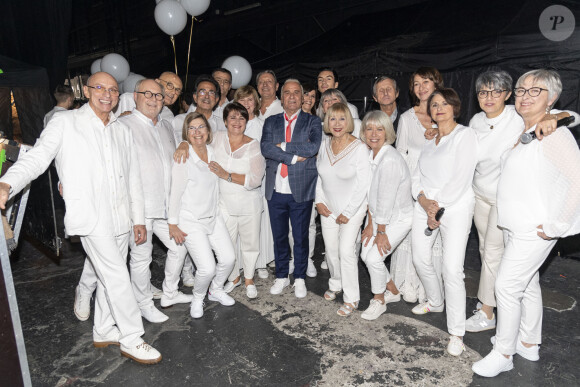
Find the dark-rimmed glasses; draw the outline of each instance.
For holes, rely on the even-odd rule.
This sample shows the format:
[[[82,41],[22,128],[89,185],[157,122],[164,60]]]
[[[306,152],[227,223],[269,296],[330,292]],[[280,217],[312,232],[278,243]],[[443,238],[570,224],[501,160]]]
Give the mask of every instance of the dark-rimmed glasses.
[[[490,93],[493,98],[498,98],[503,94],[501,93],[505,92],[509,90],[496,89],[494,90],[479,90],[477,93],[478,98],[481,99],[485,99],[490,95]]]
[[[171,90],[175,90],[176,93],[179,94],[182,92],[182,88],[176,88],[174,84],[170,82],[166,81],[162,79],[158,79],[161,81],[165,83],[165,85],[166,89]]]
[[[147,91],[143,92],[136,92],[134,93],[142,94],[148,99],[150,99],[154,97],[157,101],[161,101],[164,99],[164,95],[160,93],[153,93],[150,91]]]
[[[529,89],[521,88],[522,87],[518,88],[514,88],[514,95],[517,97],[523,97],[526,93],[526,92],[532,97],[536,97],[540,95],[542,91],[548,91],[548,89],[546,89],[538,87],[533,87]]]

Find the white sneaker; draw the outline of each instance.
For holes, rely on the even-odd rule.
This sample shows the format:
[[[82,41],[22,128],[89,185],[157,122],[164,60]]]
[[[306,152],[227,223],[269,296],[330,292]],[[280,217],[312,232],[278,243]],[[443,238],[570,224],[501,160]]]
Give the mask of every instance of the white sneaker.
[[[386,302],[382,304],[379,300],[375,299],[371,299],[369,306],[361,315],[361,319],[362,318],[366,320],[374,320],[378,318],[381,314],[385,313],[387,309]]]
[[[241,285],[241,278],[238,278],[238,282],[236,283],[229,281],[225,284],[223,289],[226,293],[230,293],[235,288]]]
[[[479,332],[494,329],[496,326],[496,321],[495,314],[493,315],[491,320],[487,318],[487,314],[480,309],[473,311],[473,316],[466,320],[465,327],[466,332]]]
[[[516,348],[516,353],[520,356],[530,361],[538,361],[540,357],[539,356],[539,345],[535,345],[529,348],[524,346],[520,338],[518,337]],[[492,336],[490,340],[493,345],[495,345],[496,337]]]
[[[162,358],[161,354],[157,350],[146,343],[142,342],[143,343],[130,347],[126,347],[121,344],[121,354],[126,357],[130,358],[140,363],[145,364],[154,364],[160,362]]]
[[[163,313],[156,308],[155,306],[151,305],[150,307],[144,308],[141,309],[141,315],[148,321],[152,323],[160,323],[164,322],[168,320],[168,316]]]
[[[321,262],[321,269],[326,270],[328,270],[328,266],[326,262],[326,260],[323,260],[322,264]]]
[[[93,343],[94,347],[98,348],[102,348],[107,347],[110,345],[120,346],[119,339],[121,335],[120,331],[116,327],[112,327],[114,328],[106,335],[101,335],[93,329]]]
[[[291,259],[289,262],[289,274],[293,274],[294,272],[295,267],[294,264],[294,259]]]
[[[170,297],[165,294],[163,294],[161,298],[160,303],[161,308],[168,308],[176,304],[183,303],[190,303],[193,299],[193,295],[189,294],[185,294],[179,291],[177,294],[172,297]]]
[[[161,298],[163,294],[163,291],[157,288],[151,284],[150,285],[150,289],[152,293],[153,297],[153,299],[157,300]]]
[[[311,257],[308,260],[308,264],[306,274],[308,277],[313,278],[317,276],[317,270]]]
[[[90,316],[90,304],[91,296],[84,296],[80,290],[80,286],[77,286],[75,290],[74,313],[80,321],[86,321]]]
[[[273,285],[270,289],[270,293],[274,295],[276,295],[281,294],[284,289],[285,288],[290,285],[290,281],[288,277],[284,277],[286,278],[276,278]]]
[[[258,277],[262,279],[266,279],[269,278],[269,273],[267,269],[263,268],[264,269],[258,269],[257,271]]]
[[[293,287],[294,287],[295,292],[295,296],[298,298],[305,298],[307,294],[307,291],[304,279],[295,279]]]
[[[208,295],[208,299],[211,301],[215,301],[220,303],[221,305],[226,306],[231,306],[235,304],[235,300],[224,291],[222,290],[209,290]]]
[[[414,293],[408,293],[408,292],[403,294],[403,300],[408,303],[416,303],[418,300],[417,295]]]
[[[441,312],[445,309],[443,303],[442,305],[438,307],[434,307],[428,302],[423,303],[419,304],[412,309],[412,313],[419,315],[436,312]]]
[[[401,299],[401,295],[400,291],[398,294],[394,295],[391,291],[387,290],[384,292],[384,296],[385,304],[399,302]]]
[[[258,294],[256,286],[253,284],[251,284],[246,286],[246,294],[248,298],[252,299],[256,298]]]
[[[509,371],[513,369],[513,355],[507,358],[499,352],[493,349],[486,357],[472,365],[473,372],[481,376],[486,377],[494,377],[498,375],[502,372]]]
[[[192,301],[190,308],[190,314],[192,318],[200,318],[203,316],[204,312],[203,307],[204,309],[205,303],[204,305],[203,299],[195,299],[195,297]]]
[[[462,339],[456,336],[452,335],[451,334],[450,339],[447,348],[447,352],[451,355],[456,357],[461,355],[461,354],[465,349],[465,347]]]
[[[189,287],[193,287],[195,282],[195,278],[193,274],[194,273],[184,271],[183,273],[182,271],[182,278],[183,286]]]
[[[275,269],[276,266],[275,261],[276,260],[274,260],[270,262],[266,265],[270,268]]]

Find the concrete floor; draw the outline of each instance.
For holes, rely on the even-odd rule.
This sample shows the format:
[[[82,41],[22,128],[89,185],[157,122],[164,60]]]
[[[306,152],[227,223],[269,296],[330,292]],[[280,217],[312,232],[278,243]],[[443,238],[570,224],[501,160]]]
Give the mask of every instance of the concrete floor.
[[[515,369],[494,379],[487,379],[472,375],[471,365],[491,350],[490,338],[495,331],[465,335],[466,351],[458,359],[446,354],[447,335],[444,313],[415,316],[411,313],[412,305],[403,302],[389,304],[387,313],[374,322],[362,321],[359,311],[347,318],[337,316],[336,311],[342,301],[341,297],[330,303],[321,297],[327,288],[328,272],[319,270],[318,278],[307,278],[308,297],[297,300],[291,289],[278,296],[268,294],[274,275],[267,280],[256,279],[259,296],[254,300],[248,300],[242,287],[236,288],[231,295],[238,301],[232,308],[206,301],[205,316],[198,320],[190,319],[188,305],[176,306],[165,311],[171,318],[164,324],[145,323],[145,340],[160,350],[164,358],[159,365],[143,366],[120,356],[118,347],[95,349],[92,345],[92,319],[80,323],[73,314],[74,290],[82,269],[84,255],[80,243],[64,242],[62,258],[56,263],[26,241],[21,241],[21,247],[11,260],[33,386],[169,386],[188,385],[211,386],[242,385],[285,386],[325,385],[502,386],[565,386],[580,385],[580,373],[576,359],[580,356],[579,311],[577,305],[580,283],[580,262],[576,259],[556,257],[545,264],[541,278],[544,298],[543,342],[540,362],[530,362],[516,356],[514,360]],[[467,309],[468,317],[475,307],[480,265],[476,239],[472,233],[468,246],[466,262]],[[165,253],[160,244],[156,244],[152,266],[153,284],[161,286]],[[361,310],[365,310],[372,296],[366,267],[361,262],[360,266]],[[323,258],[323,244],[319,231],[314,259],[318,269]]]

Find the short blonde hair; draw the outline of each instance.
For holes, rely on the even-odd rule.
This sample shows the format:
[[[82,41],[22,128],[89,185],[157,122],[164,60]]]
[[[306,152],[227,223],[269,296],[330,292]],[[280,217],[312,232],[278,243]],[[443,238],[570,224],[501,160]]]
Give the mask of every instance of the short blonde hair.
[[[330,134],[329,123],[330,118],[338,113],[342,113],[345,115],[347,123],[347,129],[346,127],[348,133],[352,133],[354,130],[354,121],[349,109],[347,105],[342,103],[336,103],[331,105],[328,110],[324,118],[324,125],[323,129],[326,134]]]
[[[386,113],[380,110],[374,110],[366,114],[362,122],[361,127],[360,134],[360,138],[364,143],[368,145],[366,138],[366,131],[367,125],[374,125],[378,127],[382,127],[385,131],[385,144],[382,146],[391,145],[396,141],[396,136],[391,119]]]
[[[193,120],[198,119],[202,119],[207,128],[208,134],[208,138],[205,144],[210,144],[213,139],[212,129],[209,123],[204,115],[198,112],[193,112],[188,114],[185,118],[182,130],[182,139],[190,144],[187,134],[189,125]]]

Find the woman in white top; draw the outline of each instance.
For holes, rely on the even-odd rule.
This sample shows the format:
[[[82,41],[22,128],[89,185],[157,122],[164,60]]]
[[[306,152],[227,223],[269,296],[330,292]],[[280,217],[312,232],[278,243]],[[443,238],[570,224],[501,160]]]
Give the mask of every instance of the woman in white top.
[[[334,104],[338,103],[342,103],[348,106],[346,98],[344,94],[340,90],[336,89],[328,89],[322,93],[320,99],[319,117],[321,118],[322,122],[325,122],[325,117],[329,108]],[[354,127],[352,135],[358,138],[360,134],[361,122],[359,118],[353,118],[353,123]]]
[[[362,123],[361,140],[366,143],[371,150],[369,157],[372,176],[368,192],[368,208],[367,223],[362,234],[362,248],[361,257],[367,266],[371,280],[371,286],[374,297],[370,302],[368,309],[360,316],[367,320],[374,320],[386,311],[386,297],[401,298],[400,294],[384,263],[385,257],[391,253],[407,235],[411,229],[413,214],[413,202],[411,194],[411,177],[407,166],[401,154],[391,146],[395,141],[395,134],[392,123],[388,115],[381,111],[371,111],[365,117]]]
[[[396,148],[403,156],[412,175],[416,167],[420,153],[426,141],[432,139],[437,132],[430,116],[427,112],[427,101],[435,90],[443,87],[443,78],[437,69],[430,67],[422,67],[412,74],[409,80],[409,86],[411,101],[414,106],[402,114],[399,120],[397,132]],[[396,286],[402,294],[405,301],[411,303],[418,302],[424,302],[426,298],[425,291],[413,264],[411,233],[409,234],[391,255],[391,275]],[[442,259],[441,238],[437,237],[433,249],[433,262],[442,288],[441,271]],[[387,297],[387,302],[395,302],[398,298]]]
[[[427,295],[427,302],[418,305],[411,311],[416,314],[425,314],[431,312],[442,312],[446,303],[447,327],[451,336],[447,349],[448,353],[458,357],[464,350],[462,338],[465,332],[465,323],[466,293],[464,279],[464,261],[467,242],[472,222],[474,202],[472,183],[477,157],[477,139],[473,129],[460,125],[455,121],[455,117],[459,116],[461,103],[454,89],[442,89],[434,92],[428,100],[428,111],[432,118],[438,125],[438,133],[435,139],[428,141],[424,146],[412,179],[412,192],[417,201],[415,205],[412,230],[412,239],[413,261]],[[440,232],[442,236],[444,293],[434,267],[432,256],[432,247],[436,237]],[[440,208],[445,208],[445,213],[438,222],[435,218]],[[427,226],[432,232],[426,232]]]
[[[216,132],[214,136],[213,145],[215,160],[210,163],[210,167],[220,179],[219,183],[220,191],[220,208],[234,246],[239,244],[245,279],[246,293],[249,298],[257,298],[257,291],[253,279],[260,246],[260,224],[263,207],[263,196],[260,188],[265,171],[265,160],[261,153],[259,142],[244,134],[249,116],[245,107],[235,101],[224,107],[224,112],[226,131]],[[237,258],[233,269],[229,276],[229,281],[223,289],[228,293],[241,283],[240,272]]]
[[[497,212],[496,197],[497,187],[500,176],[500,160],[502,154],[513,147],[524,129],[524,121],[512,105],[505,105],[512,92],[512,78],[506,71],[488,71],[479,75],[476,81],[476,88],[478,99],[482,112],[475,114],[468,125],[475,130],[478,138],[478,159],[473,182],[475,197],[474,222],[479,236],[479,249],[482,265],[479,284],[478,295],[481,305],[466,322],[466,332],[478,332],[496,328],[496,319],[493,311],[496,304],[494,288],[498,269],[504,250],[503,232],[497,225]],[[536,126],[536,132],[540,138],[556,130],[556,120],[576,113],[562,112],[552,109]],[[576,125],[580,120],[580,115],[576,117]]]
[[[358,257],[355,253],[356,240],[366,212],[367,192],[370,176],[369,150],[365,144],[351,134],[354,128],[352,116],[346,104],[339,103],[331,106],[328,110],[325,118],[324,131],[330,135],[323,139],[317,158],[318,180],[316,190],[316,207],[321,216],[321,224],[326,252],[326,260],[330,273],[329,288],[324,295],[325,300],[334,300],[339,292],[344,291],[343,300],[345,304],[336,312],[341,316],[348,316],[358,307],[360,296],[358,277]]]
[[[173,167],[168,219],[170,236],[179,244],[184,243],[196,266],[195,282],[190,313],[193,318],[203,317],[203,301],[209,288],[208,300],[217,301],[226,306],[231,306],[236,302],[223,289],[223,285],[234,265],[235,255],[232,243],[224,221],[218,207],[219,197],[219,187],[216,167],[210,165],[214,159],[214,152],[210,145],[212,134],[209,124],[202,114],[196,112],[186,115],[183,128],[183,138],[189,142],[189,158],[183,163],[174,162]],[[172,281],[178,281],[178,272]],[[217,259],[217,266],[214,257],[214,251]],[[186,257],[184,253],[181,262]]]
[[[527,144],[518,143],[511,149],[502,155],[502,166],[497,189],[498,224],[505,230],[506,240],[504,253],[499,266],[495,286],[498,317],[494,348],[486,357],[473,365],[472,370],[481,376],[492,377],[513,368],[513,355],[517,354],[530,361],[539,361],[539,347],[541,343],[542,301],[538,272],[558,238],[579,233],[580,229],[580,152],[573,136],[566,127],[560,127],[552,134],[539,141],[535,140]],[[542,69],[528,72],[519,78],[514,89],[516,109],[523,119],[525,125],[522,132],[532,133],[557,100],[562,90],[561,78],[555,71]]]

